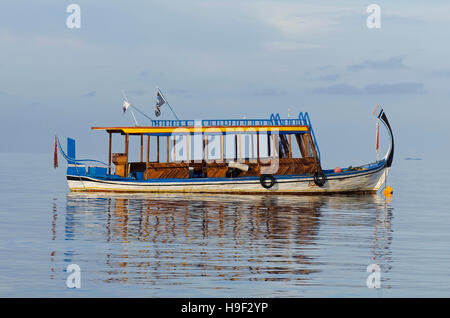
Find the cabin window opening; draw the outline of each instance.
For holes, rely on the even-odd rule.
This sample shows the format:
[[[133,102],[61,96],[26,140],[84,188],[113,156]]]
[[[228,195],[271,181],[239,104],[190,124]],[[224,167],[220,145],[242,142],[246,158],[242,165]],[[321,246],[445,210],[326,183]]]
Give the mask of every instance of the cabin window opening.
[[[159,148],[158,145],[158,139],[155,140],[156,145],[155,147],[157,154],[156,153],[156,158],[158,158],[158,149],[159,151],[159,161],[157,161],[161,163],[164,162],[170,162],[170,137],[169,139],[169,143],[168,145],[167,140],[168,136],[159,136]],[[169,152],[167,151],[169,148]]]
[[[280,155],[280,148],[281,150],[280,143],[281,143],[280,139],[280,135],[277,133],[272,133],[271,144],[271,157],[274,158],[278,157],[278,158],[282,157]]]
[[[149,145],[150,145],[149,152],[149,162],[156,162],[156,137],[154,136],[150,136]]]
[[[268,158],[278,157],[279,155],[280,149],[279,145],[280,141],[279,134],[275,133],[268,133],[265,135],[265,139],[262,145],[266,145],[267,149],[267,158],[270,159]]]
[[[303,158],[309,158],[314,157],[314,146],[311,142],[311,140],[310,135],[305,133],[306,134],[297,134],[295,135],[297,142],[298,147],[300,151],[302,159]]]
[[[254,143],[252,134],[242,134],[241,137],[241,142],[242,160],[249,161],[254,157],[254,154],[255,146],[251,144]]]
[[[305,143],[307,146],[307,153],[308,157],[313,158],[314,156],[314,152],[315,146],[313,142],[310,134],[304,134],[305,142]]]
[[[225,152],[225,157],[224,155],[225,160],[235,160],[236,157],[237,159],[236,146],[236,139],[237,135],[232,133],[230,134],[226,134],[224,139],[225,145],[224,144]]]
[[[115,153],[124,153],[124,141],[122,138],[118,138],[114,136],[116,134],[112,134],[112,135],[111,154],[113,155]]]
[[[250,157],[252,162],[256,162],[257,156],[257,137],[256,133],[250,135],[251,139],[251,155]]]
[[[257,144],[256,137],[257,139],[256,130],[254,129],[248,129],[247,128],[246,133],[242,134],[240,139],[241,141],[241,152],[242,160],[248,161],[251,162],[256,162],[257,153],[256,144]]]
[[[128,161],[129,163],[134,162],[139,162],[140,160],[140,141],[139,136],[131,135],[129,135],[128,142]]]
[[[284,134],[278,134],[277,136],[279,141],[278,143],[279,147],[278,151],[279,153],[279,157],[282,158],[288,158],[289,156],[289,148],[288,135]]]
[[[170,154],[171,146],[170,148],[171,143],[171,139],[170,137],[172,136],[168,135],[166,137],[165,149],[166,157],[166,162],[169,163],[170,161]]]
[[[175,162],[186,161],[188,160],[188,147],[187,149],[188,141],[188,136],[186,135],[173,135],[174,141],[174,151],[172,152],[174,157],[172,160]]]
[[[203,136],[201,133],[197,133],[190,136],[190,160],[192,160],[197,163],[202,162],[203,158]]]
[[[220,135],[206,135],[205,139],[207,144],[206,148],[207,150],[207,157],[206,157],[208,161],[220,160],[221,158],[221,140]]]
[[[292,158],[302,158],[302,153],[301,155],[300,149],[297,144],[296,139],[294,134],[290,134],[291,144]]]
[[[268,144],[269,134],[265,133],[258,133],[260,134],[256,137],[259,138],[259,155],[260,159],[264,159],[270,157],[270,153],[269,151]]]

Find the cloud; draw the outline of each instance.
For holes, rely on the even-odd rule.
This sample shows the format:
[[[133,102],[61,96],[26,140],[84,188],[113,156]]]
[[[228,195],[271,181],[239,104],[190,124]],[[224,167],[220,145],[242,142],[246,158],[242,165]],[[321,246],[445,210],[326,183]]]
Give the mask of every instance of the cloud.
[[[315,88],[311,91],[312,93],[321,94],[343,95],[356,95],[361,94],[361,89],[358,88],[358,87],[347,84],[336,84],[331,86]]]
[[[401,82],[403,83],[389,84],[374,84],[368,85],[364,87],[364,93],[369,94],[401,94],[414,93],[418,93],[423,91],[424,87],[423,83],[411,82]]]
[[[391,23],[402,24],[413,25],[417,26],[418,25],[422,25],[427,23],[426,19],[418,16],[410,15],[403,15],[402,13],[394,14],[387,14],[383,13],[382,15],[382,19],[384,22]]]
[[[96,91],[91,91],[85,94],[81,95],[82,98],[91,98],[96,96]]]
[[[162,71],[147,69],[143,69],[139,74],[138,79],[139,77],[139,80],[147,82],[152,82],[156,79],[160,80],[161,78],[165,76],[165,75]]]
[[[402,69],[407,68],[403,63],[403,57],[395,56],[397,57],[392,57],[387,59],[381,60],[367,60],[361,63],[357,64],[349,65],[347,68],[348,71],[359,71],[364,69],[387,70],[398,69]]]
[[[33,44],[39,47],[61,48],[77,48],[81,47],[83,44],[82,40],[62,37],[40,36],[36,36],[33,40]]]
[[[438,77],[450,77],[450,70],[440,70],[432,72],[432,75]]]
[[[322,71],[327,70],[328,70],[335,67],[336,66],[330,65],[324,65],[319,67],[318,66],[318,70]]]
[[[18,38],[17,35],[14,34],[7,30],[1,29],[0,30],[0,43],[10,45],[13,43],[16,43]]]
[[[316,78],[316,80],[323,81],[334,81],[338,80],[340,76],[338,75],[340,74],[330,74],[328,75],[320,76]]]
[[[185,97],[191,97],[192,95],[193,94],[189,91],[185,89],[177,88],[172,88],[167,91],[171,94],[176,95],[177,95]]]
[[[272,42],[268,42],[264,45],[266,49],[273,50],[292,50],[307,49],[326,48],[323,46],[311,43],[307,43],[292,41],[274,41]]]
[[[140,76],[144,78],[149,78],[152,73],[152,71],[148,69],[144,69],[146,70],[143,70],[140,72]]]
[[[268,18],[267,22],[271,25],[276,28],[283,33],[287,35],[296,36],[300,35],[309,34],[312,32],[316,32],[328,30],[332,28],[330,25],[332,21],[325,19],[321,19],[320,17],[306,16],[302,16],[300,15],[283,13],[272,17]]]
[[[424,84],[416,82],[399,82],[401,83],[387,84],[382,84],[378,83],[372,84],[367,85],[361,88],[359,87],[347,84],[337,84],[329,86],[316,88],[310,91],[311,92],[317,94],[342,95],[371,95],[394,94],[409,94],[420,93],[424,91]]]
[[[259,88],[261,89],[256,89],[252,92],[254,96],[278,96],[285,95],[286,93],[286,92],[273,88]]]
[[[143,95],[147,93],[145,90],[130,90],[126,92],[129,93],[133,95]]]
[[[341,6],[325,6],[313,4],[307,4],[295,2],[265,1],[258,2],[248,2],[243,5],[247,10],[248,14],[263,22],[265,24],[270,26],[285,36],[290,37],[296,37],[305,35],[309,36],[313,34],[325,34],[335,30],[340,23],[340,17],[344,11],[345,14],[354,10]]]

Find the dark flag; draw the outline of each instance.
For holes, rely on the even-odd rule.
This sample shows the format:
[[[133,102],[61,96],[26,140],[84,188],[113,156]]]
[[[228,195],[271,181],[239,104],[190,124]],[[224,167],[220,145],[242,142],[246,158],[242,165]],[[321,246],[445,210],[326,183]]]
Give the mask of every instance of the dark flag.
[[[54,147],[54,167],[55,169],[58,167],[58,163],[57,146],[57,137],[55,134]]]
[[[158,90],[157,94],[156,105],[155,114],[157,117],[161,115],[160,107],[165,104],[165,100],[164,99]]]

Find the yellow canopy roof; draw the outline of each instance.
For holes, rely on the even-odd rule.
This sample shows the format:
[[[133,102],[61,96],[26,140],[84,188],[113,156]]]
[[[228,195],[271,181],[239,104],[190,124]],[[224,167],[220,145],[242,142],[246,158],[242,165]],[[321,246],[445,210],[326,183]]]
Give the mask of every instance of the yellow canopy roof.
[[[225,134],[248,133],[254,133],[258,132],[265,133],[269,132],[276,133],[303,133],[309,131],[309,127],[304,125],[298,126],[275,126],[235,126],[231,127],[225,126],[203,127],[146,127],[142,126],[126,127],[92,127],[93,130],[104,130],[110,133],[117,133],[134,135],[145,134],[163,135],[172,134],[193,134],[197,133],[210,134]]]

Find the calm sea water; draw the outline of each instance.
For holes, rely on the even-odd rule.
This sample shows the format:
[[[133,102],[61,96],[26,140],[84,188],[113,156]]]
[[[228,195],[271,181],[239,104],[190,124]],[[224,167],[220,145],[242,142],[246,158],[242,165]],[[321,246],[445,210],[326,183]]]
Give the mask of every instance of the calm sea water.
[[[395,191],[392,199],[386,201],[382,195],[351,196],[243,196],[203,195],[138,195],[70,194],[64,179],[65,163],[57,170],[52,169],[52,159],[49,155],[29,154],[0,154],[0,296],[7,297],[432,297],[450,297],[450,193],[448,164],[437,161],[396,159],[388,181]],[[66,266],[77,263],[81,269],[81,289],[66,288]],[[365,283],[369,275],[366,268],[371,264],[379,264],[381,285],[379,289],[369,289]]]

